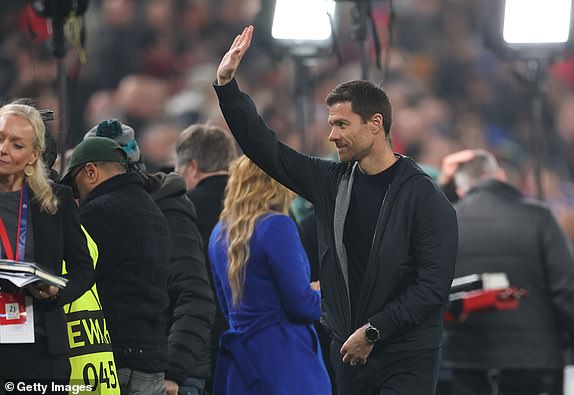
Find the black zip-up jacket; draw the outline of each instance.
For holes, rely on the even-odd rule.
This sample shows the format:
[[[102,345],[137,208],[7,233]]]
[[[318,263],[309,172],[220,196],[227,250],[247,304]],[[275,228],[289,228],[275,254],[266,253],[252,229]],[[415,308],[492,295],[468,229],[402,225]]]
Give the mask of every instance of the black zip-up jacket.
[[[206,260],[202,239],[195,222],[197,217],[195,207],[186,195],[185,181],[177,174],[155,173],[147,176],[146,188],[166,218],[170,232],[171,246],[171,257],[168,273],[167,287],[169,298],[169,306],[167,312],[168,346],[169,367],[165,378],[175,381],[181,386],[186,377],[205,378],[210,376],[211,362],[209,353],[211,334],[215,313],[215,303],[207,275]]]
[[[561,369],[564,364],[563,353],[565,346],[562,338],[564,331],[574,337],[574,259],[571,246],[549,208],[538,202],[526,198],[512,186],[495,180],[489,180],[475,186],[456,205],[459,223],[459,247],[456,271],[457,277],[475,273],[494,272],[505,272],[511,285],[524,289],[529,293],[516,309],[507,311],[491,311],[472,314],[464,322],[449,326],[445,338],[445,364],[454,368],[471,369]]]
[[[213,175],[203,179],[191,190],[187,191],[187,196],[195,206],[198,212],[197,221],[197,227],[203,240],[204,251],[207,257],[207,249],[211,233],[218,220],[223,207],[224,194],[226,185],[228,180],[228,175]],[[221,310],[220,304],[216,300],[216,293],[211,266],[207,261],[206,268],[209,278],[210,285],[215,302],[215,317],[211,333],[211,346],[206,356],[201,360],[209,360],[209,365],[211,365],[211,369],[207,375],[198,376],[212,379],[216,361],[220,335],[229,328],[227,321]],[[208,391],[210,383],[208,383],[206,389]]]
[[[457,247],[457,221],[453,208],[437,186],[410,158],[402,157],[378,215],[371,253],[368,260],[355,321],[351,322],[346,254],[343,242],[343,229],[349,203],[356,163],[345,163],[320,159],[299,153],[280,142],[259,116],[252,100],[238,89],[236,80],[222,86],[215,86],[222,111],[231,130],[246,155],[276,180],[314,204],[317,217],[323,303],[323,319],[335,340],[343,342],[358,328],[368,321],[381,331],[382,341],[376,344],[374,352],[388,352],[437,348],[440,344],[442,331],[442,315],[452,280]]]

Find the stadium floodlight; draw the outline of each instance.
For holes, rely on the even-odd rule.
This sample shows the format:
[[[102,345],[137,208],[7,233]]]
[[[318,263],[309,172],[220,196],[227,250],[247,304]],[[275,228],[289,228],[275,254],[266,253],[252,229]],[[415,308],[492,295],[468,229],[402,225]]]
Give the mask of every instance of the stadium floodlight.
[[[568,46],[572,39],[572,16],[573,0],[498,0],[490,2],[491,6],[484,16],[488,20],[487,33],[488,42],[497,51],[515,58],[542,59],[553,58]]]
[[[543,91],[544,76],[548,66],[554,61],[564,55],[573,38],[572,22],[573,0],[481,0],[482,16],[481,20],[483,37],[487,46],[500,56],[514,60],[522,60],[527,67],[516,74],[521,76],[520,81],[527,83],[530,89],[532,112],[530,154],[533,165],[534,175],[538,198],[543,200],[542,170],[542,154],[546,138],[544,132],[548,127],[545,122],[543,102],[544,98]]]
[[[525,45],[564,44],[568,42],[570,37],[570,29],[572,2],[571,0],[545,0],[544,2],[537,0],[506,0],[504,12],[503,39],[509,45]]]
[[[334,14],[335,4],[332,0],[276,0],[271,33],[273,39],[279,46],[287,48],[291,55],[309,57],[317,56],[327,52],[332,48],[332,30],[330,16]]]

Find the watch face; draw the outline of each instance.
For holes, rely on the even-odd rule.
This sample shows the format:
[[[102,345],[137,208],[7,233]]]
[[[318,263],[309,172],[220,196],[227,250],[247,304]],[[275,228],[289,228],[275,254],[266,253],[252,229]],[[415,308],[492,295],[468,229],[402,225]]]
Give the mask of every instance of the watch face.
[[[366,337],[369,342],[373,342],[373,343],[379,340],[379,333],[377,329],[373,327],[368,327],[366,330]]]

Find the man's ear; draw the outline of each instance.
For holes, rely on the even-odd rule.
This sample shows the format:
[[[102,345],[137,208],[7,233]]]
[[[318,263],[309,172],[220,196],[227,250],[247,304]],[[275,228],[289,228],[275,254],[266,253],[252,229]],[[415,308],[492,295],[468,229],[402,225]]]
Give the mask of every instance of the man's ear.
[[[382,130],[384,133],[383,126],[383,118],[381,114],[380,113],[376,113],[371,116],[371,118],[369,122],[370,129],[373,133],[374,132]]]
[[[92,184],[96,183],[98,179],[100,174],[99,175],[100,170],[98,168],[95,164],[90,162],[86,164],[83,170],[85,172],[90,184]]]
[[[199,167],[197,161],[193,159],[189,159],[191,160],[188,160],[187,165],[189,169],[189,173],[192,177],[196,177],[199,171]]]

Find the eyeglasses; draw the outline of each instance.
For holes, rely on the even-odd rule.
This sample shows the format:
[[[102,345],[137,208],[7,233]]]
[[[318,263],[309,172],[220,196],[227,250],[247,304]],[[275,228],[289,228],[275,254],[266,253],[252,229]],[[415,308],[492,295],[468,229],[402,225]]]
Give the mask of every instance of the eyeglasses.
[[[79,197],[79,192],[77,188],[75,180],[78,174],[84,169],[87,164],[88,163],[81,165],[72,173],[70,178],[73,195],[74,199],[78,199]]]
[[[78,174],[85,168],[86,164],[85,164],[78,166],[78,167],[71,175],[70,179],[72,182],[72,184],[75,184],[74,181]]]

